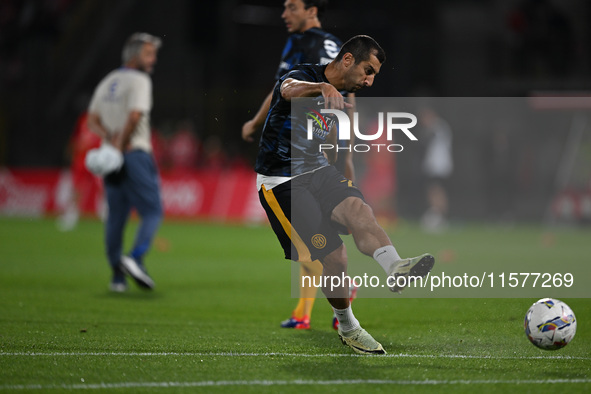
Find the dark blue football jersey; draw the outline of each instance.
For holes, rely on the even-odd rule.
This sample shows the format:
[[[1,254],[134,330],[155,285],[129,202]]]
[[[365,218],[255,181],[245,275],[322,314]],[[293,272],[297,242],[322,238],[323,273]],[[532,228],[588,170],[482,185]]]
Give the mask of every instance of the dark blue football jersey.
[[[288,78],[311,82],[328,82],[324,72],[327,65],[300,64],[279,79],[274,88],[270,110],[265,121],[259,145],[259,151],[256,162],[255,171],[260,174],[270,176],[295,176],[329,165],[325,156],[320,152],[319,145],[326,141],[326,133],[315,133],[313,139],[308,140],[305,120],[292,125],[291,102],[284,99],[280,92],[281,84]],[[331,119],[325,115],[325,119]],[[330,130],[330,125],[326,128]]]
[[[280,65],[275,77],[278,80],[295,66],[302,63],[321,64],[327,64],[333,60],[337,55],[343,43],[337,37],[318,28],[311,28],[302,33],[297,33],[291,34],[288,38],[282,54]]]

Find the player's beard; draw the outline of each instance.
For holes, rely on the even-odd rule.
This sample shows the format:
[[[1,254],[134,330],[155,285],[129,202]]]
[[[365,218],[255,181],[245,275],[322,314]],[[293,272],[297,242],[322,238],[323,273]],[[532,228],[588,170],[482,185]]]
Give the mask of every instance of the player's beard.
[[[363,88],[363,84],[360,84],[354,81],[351,81],[349,85],[350,86],[346,86],[345,90],[349,92],[349,93],[353,93]]]

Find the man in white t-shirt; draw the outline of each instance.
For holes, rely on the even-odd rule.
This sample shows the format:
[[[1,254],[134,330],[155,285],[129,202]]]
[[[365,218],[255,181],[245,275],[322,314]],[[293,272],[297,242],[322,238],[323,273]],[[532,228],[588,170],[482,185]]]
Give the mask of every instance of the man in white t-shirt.
[[[427,194],[428,208],[421,218],[421,224],[424,230],[428,232],[439,232],[447,228],[448,199],[446,187],[453,172],[452,142],[453,138],[452,131],[448,123],[443,119],[431,108],[426,107],[421,109],[419,119],[423,130],[423,134],[427,141],[426,149],[423,164],[423,169],[427,182]]]
[[[122,54],[123,66],[109,73],[99,84],[95,90],[89,108],[88,124],[91,130],[100,136],[103,144],[110,144],[123,153],[124,161],[122,168],[118,171],[108,174],[104,178],[106,197],[109,211],[106,223],[105,239],[107,256],[113,271],[113,276],[110,288],[116,292],[127,291],[126,274],[130,275],[141,288],[152,289],[155,283],[146,272],[143,262],[143,257],[148,250],[161,221],[163,212],[160,193],[160,180],[152,152],[149,117],[152,106],[152,83],[149,75],[153,70],[161,40],[147,33],[134,33],[125,43]],[[133,247],[127,255],[123,255],[123,233],[132,208],[136,209],[141,219]]]

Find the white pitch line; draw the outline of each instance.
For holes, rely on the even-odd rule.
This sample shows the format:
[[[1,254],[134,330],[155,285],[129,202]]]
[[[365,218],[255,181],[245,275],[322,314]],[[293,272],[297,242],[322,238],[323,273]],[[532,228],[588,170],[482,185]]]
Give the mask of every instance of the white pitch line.
[[[54,389],[77,390],[113,389],[128,388],[166,388],[189,387],[236,386],[273,386],[296,385],[413,385],[429,385],[433,386],[442,385],[491,385],[508,384],[515,385],[534,384],[538,385],[555,384],[586,384],[591,383],[591,379],[558,379],[536,380],[523,380],[517,379],[501,380],[495,379],[489,380],[408,380],[354,379],[356,380],[241,380],[231,381],[227,380],[221,381],[167,382],[135,382],[74,384],[50,385],[1,385],[0,390],[47,390]]]
[[[263,353],[245,353],[223,352],[212,353],[200,352],[54,352],[0,352],[0,357],[50,357],[54,356],[73,357],[100,356],[141,357],[163,357],[172,356],[195,357],[291,357],[313,358],[358,357],[398,358],[465,359],[508,360],[591,360],[591,357],[567,356],[493,356],[483,355],[483,356],[451,354],[432,355],[426,354],[408,354],[402,353],[372,356],[356,354],[312,354],[290,353],[273,352]]]

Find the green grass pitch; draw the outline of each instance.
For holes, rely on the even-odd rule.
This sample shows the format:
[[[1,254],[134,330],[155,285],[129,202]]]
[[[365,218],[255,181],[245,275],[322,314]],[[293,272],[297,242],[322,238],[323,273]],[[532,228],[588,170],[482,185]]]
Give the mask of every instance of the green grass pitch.
[[[74,232],[59,233],[52,220],[4,219],[0,220],[0,392],[137,392],[162,393],[219,392],[450,392],[591,392],[591,301],[587,298],[564,299],[577,315],[578,331],[572,343],[557,352],[541,351],[530,344],[523,332],[523,316],[535,298],[412,298],[409,288],[404,298],[358,298],[353,305],[360,322],[388,350],[388,356],[357,356],[341,343],[330,325],[332,316],[327,300],[318,298],[312,318],[312,331],[296,331],[279,328],[279,322],[288,316],[296,301],[290,297],[290,264],[282,259],[281,251],[272,231],[265,226],[251,227],[165,221],[146,263],[158,287],[152,293],[139,290],[132,282],[126,294],[111,294],[107,290],[110,277],[103,251],[101,222],[85,219]],[[491,228],[480,224],[460,227],[439,235],[426,235],[410,224],[401,224],[390,232],[404,257],[430,251],[461,265],[477,258],[482,266],[503,269],[519,261],[581,259],[591,263],[591,230],[558,230],[547,240],[543,230],[535,227]],[[377,265],[372,260],[351,252],[351,264]],[[133,236],[135,221],[126,234],[128,246]]]

